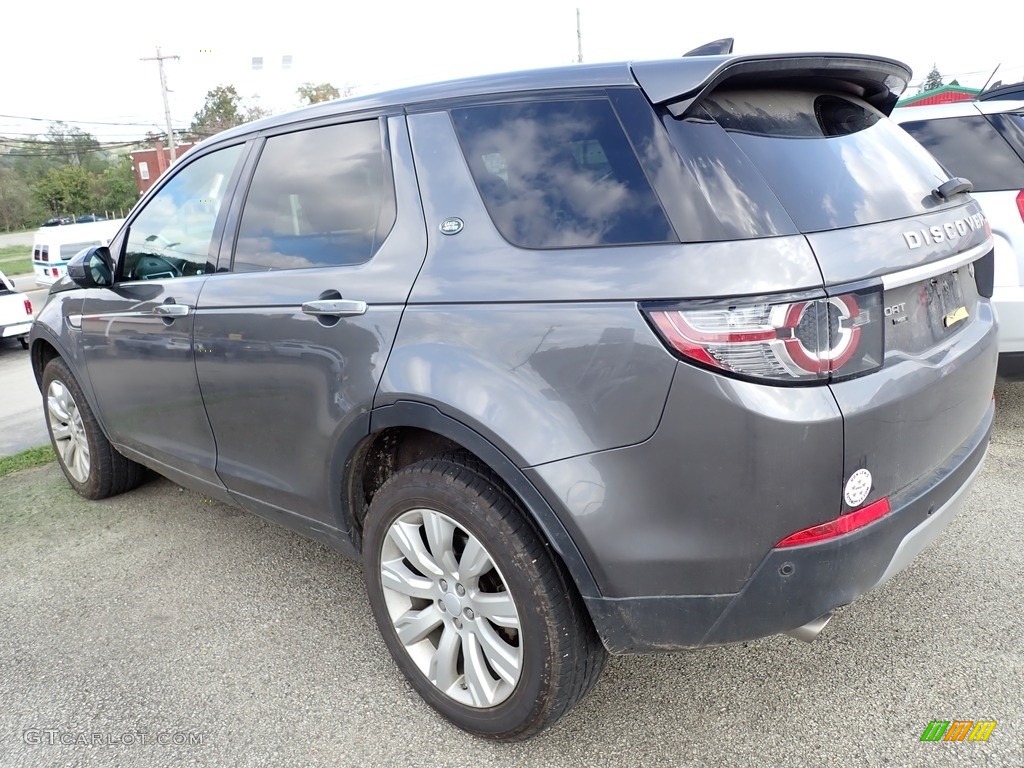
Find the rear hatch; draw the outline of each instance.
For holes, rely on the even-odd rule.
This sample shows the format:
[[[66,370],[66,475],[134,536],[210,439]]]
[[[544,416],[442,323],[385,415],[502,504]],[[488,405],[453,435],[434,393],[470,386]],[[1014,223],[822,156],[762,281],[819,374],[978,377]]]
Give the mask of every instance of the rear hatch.
[[[773,230],[762,235],[800,233],[806,238],[821,269],[826,331],[832,333],[832,353],[802,365],[800,358],[782,353],[782,369],[794,362],[831,388],[844,417],[845,478],[861,467],[869,468],[875,480],[868,501],[895,494],[923,480],[983,435],[993,390],[996,348],[992,309],[992,240],[989,226],[977,202],[950,182],[950,177],[930,155],[886,117],[901,86],[894,62],[853,57],[835,58],[819,56],[755,59],[721,63],[713,77],[672,96],[664,69],[634,74],[656,104],[677,151],[717,210],[735,218],[747,209],[750,219],[770,219]],[[722,179],[744,178],[744,190],[726,195]],[[803,320],[784,324],[795,336],[807,337]],[[680,312],[683,321],[706,319],[698,312]],[[709,361],[721,366],[723,343]],[[835,339],[843,339],[857,350],[837,348]],[[752,358],[733,355],[742,365]]]

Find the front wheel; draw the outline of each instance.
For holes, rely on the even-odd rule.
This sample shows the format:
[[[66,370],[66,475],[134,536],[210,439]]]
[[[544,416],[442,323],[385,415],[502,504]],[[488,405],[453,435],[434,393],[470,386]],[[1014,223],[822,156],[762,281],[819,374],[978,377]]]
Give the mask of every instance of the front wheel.
[[[607,657],[573,584],[517,503],[488,469],[467,454],[451,454],[409,465],[391,477],[373,498],[366,520],[364,544],[365,575],[370,603],[384,640],[401,670],[427,703],[460,728],[485,737],[506,741],[526,739],[552,724],[582,699],[599,677]]]
[[[135,488],[144,480],[144,468],[120,454],[110,443],[102,431],[75,377],[61,358],[53,358],[45,367],[42,379],[45,419],[55,453],[66,478],[79,494],[90,499],[101,499]]]

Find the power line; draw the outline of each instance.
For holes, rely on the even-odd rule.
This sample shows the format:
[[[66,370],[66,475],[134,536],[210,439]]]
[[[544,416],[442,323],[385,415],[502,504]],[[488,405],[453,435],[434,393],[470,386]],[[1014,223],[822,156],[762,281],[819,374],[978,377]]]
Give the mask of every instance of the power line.
[[[127,126],[149,126],[153,125],[152,121],[147,122],[143,121],[137,122],[114,122],[62,119],[46,118],[27,116],[23,116],[4,114],[0,114],[0,118],[6,118],[16,120],[22,120],[38,122],[60,123],[71,124],[75,123],[80,124],[100,125],[126,127]]]

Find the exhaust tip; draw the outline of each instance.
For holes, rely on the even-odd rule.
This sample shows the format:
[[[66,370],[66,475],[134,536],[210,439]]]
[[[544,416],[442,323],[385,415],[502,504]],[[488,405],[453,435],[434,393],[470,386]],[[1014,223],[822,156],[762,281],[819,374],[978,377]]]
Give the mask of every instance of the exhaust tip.
[[[829,622],[834,614],[830,611],[801,626],[783,633],[787,635],[803,642],[810,643],[814,641]]]

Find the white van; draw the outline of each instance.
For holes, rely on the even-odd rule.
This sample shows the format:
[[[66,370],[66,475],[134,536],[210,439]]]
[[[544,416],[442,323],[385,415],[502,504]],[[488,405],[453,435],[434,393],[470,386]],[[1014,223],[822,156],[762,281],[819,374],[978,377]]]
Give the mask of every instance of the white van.
[[[66,273],[67,263],[76,253],[85,248],[101,245],[108,245],[123,223],[124,218],[104,221],[65,225],[40,228],[35,235],[32,254],[33,266],[36,283],[40,285],[50,285]]]

